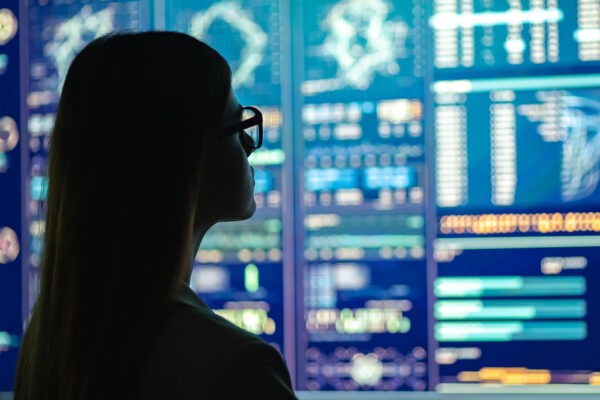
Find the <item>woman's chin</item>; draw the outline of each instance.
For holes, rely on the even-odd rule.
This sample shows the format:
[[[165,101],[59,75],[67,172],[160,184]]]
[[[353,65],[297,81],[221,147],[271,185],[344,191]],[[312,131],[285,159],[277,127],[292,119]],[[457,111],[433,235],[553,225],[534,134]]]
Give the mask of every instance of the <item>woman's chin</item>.
[[[256,210],[256,203],[253,197],[251,201],[245,209],[241,209],[236,213],[228,218],[223,219],[222,221],[239,221],[246,220],[250,218],[255,214]]]
[[[254,198],[253,196],[249,205],[248,206],[248,210],[247,215],[244,219],[243,217],[244,220],[247,219],[251,218],[255,213],[257,208],[256,203]]]
[[[216,222],[226,222],[241,221],[246,220],[250,218],[255,214],[257,206],[254,197],[252,197],[250,202],[248,203],[246,207],[241,207],[232,213],[228,213],[225,215],[221,214],[222,216],[216,219]]]

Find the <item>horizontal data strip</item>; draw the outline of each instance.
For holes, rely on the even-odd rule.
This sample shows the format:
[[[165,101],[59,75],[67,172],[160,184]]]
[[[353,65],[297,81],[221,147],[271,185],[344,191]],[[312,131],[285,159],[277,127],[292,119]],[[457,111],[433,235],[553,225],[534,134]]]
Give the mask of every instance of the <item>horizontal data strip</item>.
[[[523,277],[519,276],[490,276],[488,277],[447,277],[437,278],[434,282],[434,292],[437,297],[444,298],[449,297],[453,298],[464,297],[502,297],[525,296],[580,296],[586,292],[586,281],[584,277],[578,276]]]
[[[326,247],[336,248],[339,247],[357,247],[368,248],[391,247],[407,247],[424,246],[424,237],[421,235],[399,235],[395,234],[381,235],[347,235],[341,234],[339,235],[315,235],[308,238],[308,247],[318,249]]]
[[[539,248],[589,247],[600,247],[600,235],[588,235],[586,236],[532,236],[510,237],[502,237],[448,238],[436,239],[434,243],[436,250],[443,250],[447,249],[454,250],[467,250],[500,249]]]
[[[452,399],[482,399],[483,397],[464,397],[464,394],[498,394],[498,397],[484,397],[489,400],[495,399],[502,400],[515,399],[523,400],[522,394],[528,394],[527,400],[547,400],[549,399],[562,400],[566,398],[576,400],[597,400],[597,394],[585,396],[588,393],[600,393],[600,386],[585,385],[579,384],[538,384],[508,385],[481,383],[442,383],[436,386],[436,390],[441,393],[457,393],[459,397],[452,397]],[[570,394],[570,397],[564,397],[564,394]],[[545,393],[544,395],[537,396],[535,395]],[[508,397],[514,393],[514,397]],[[447,397],[442,398],[447,399]]]
[[[570,299],[566,300],[441,300],[435,303],[434,308],[434,313],[437,320],[463,320],[508,319],[514,320],[525,319],[550,319],[573,318],[584,318],[587,312],[586,301],[581,299]]]
[[[558,340],[582,340],[586,338],[587,334],[587,325],[584,321],[531,322],[513,321],[509,322],[437,322],[434,329],[435,338],[440,342],[471,342],[522,341],[545,340],[551,341]]]
[[[434,93],[471,93],[486,92],[500,90],[533,90],[573,88],[595,87],[600,86],[600,74],[582,74],[580,75],[532,76],[513,78],[500,78],[468,80],[438,81],[432,84],[431,88]]]

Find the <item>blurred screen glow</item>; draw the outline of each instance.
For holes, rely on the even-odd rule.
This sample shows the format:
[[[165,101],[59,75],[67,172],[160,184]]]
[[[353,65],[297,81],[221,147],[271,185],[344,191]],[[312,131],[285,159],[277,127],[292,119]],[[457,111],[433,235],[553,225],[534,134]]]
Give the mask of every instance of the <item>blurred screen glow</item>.
[[[2,311],[23,301],[23,313],[13,310],[9,321],[0,314],[0,372],[10,368],[22,333],[19,328],[35,299],[44,219],[44,174],[49,140],[61,88],[70,60],[88,41],[113,30],[167,29],[185,32],[215,47],[231,63],[234,89],[242,104],[259,106],[264,114],[264,146],[249,158],[256,171],[257,214],[247,222],[218,224],[207,234],[195,260],[191,286],[219,314],[270,342],[285,356],[298,391],[423,391],[493,393],[600,393],[600,271],[595,270],[600,261],[600,0],[113,0],[31,0],[21,20],[27,78],[20,83],[24,120],[14,111],[0,109],[0,117],[12,117],[11,124],[0,125],[0,181],[15,173],[11,203],[0,200],[0,215],[18,209],[24,223],[0,220],[0,229],[11,234],[0,237],[0,271],[22,271],[23,285],[14,272],[0,278],[15,283],[10,291],[0,289]],[[5,49],[15,28],[0,31],[0,86],[13,56]],[[0,390],[10,390],[10,377],[0,381]],[[18,18],[0,9],[0,19]],[[23,159],[10,155],[22,147]]]

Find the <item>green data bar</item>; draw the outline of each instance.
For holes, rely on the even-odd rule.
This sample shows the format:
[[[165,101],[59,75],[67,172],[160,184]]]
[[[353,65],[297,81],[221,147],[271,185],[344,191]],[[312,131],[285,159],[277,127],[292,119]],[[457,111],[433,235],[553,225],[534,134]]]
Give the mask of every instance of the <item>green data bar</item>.
[[[535,322],[440,322],[435,325],[434,332],[435,338],[440,342],[494,342],[547,340],[551,341],[558,340],[582,340],[586,338],[587,334],[587,326],[585,322],[581,321]]]
[[[200,250],[205,250],[216,249],[224,251],[229,250],[234,250],[246,248],[249,249],[260,249],[279,248],[281,245],[281,235],[278,233],[249,232],[232,233],[215,231],[217,232],[207,234],[203,240]]]
[[[392,247],[420,247],[424,246],[424,237],[420,235],[328,235],[326,236],[312,236],[308,238],[308,247],[317,249],[327,247],[335,248],[342,247],[356,247],[369,248]]]
[[[438,298],[477,297],[501,297],[524,296],[580,296],[586,293],[586,281],[584,277],[578,276],[525,277],[517,276],[492,276],[488,277],[447,277],[437,278],[434,282],[434,293]]]
[[[600,86],[600,74],[584,74],[580,75],[568,75],[546,76],[515,78],[497,78],[491,79],[469,80],[439,81],[433,83],[431,87],[434,93],[470,93],[487,92],[501,90],[514,90],[512,91],[527,90],[561,89],[572,88],[595,87]]]
[[[578,318],[584,318],[587,312],[586,304],[585,300],[579,299],[571,299],[567,300],[441,300],[436,302],[434,306],[434,313],[437,320],[471,320],[494,319],[510,319],[512,320]]]
[[[513,237],[502,237],[448,238],[437,239],[434,243],[436,250],[442,250],[446,249],[459,250],[496,249],[542,248],[586,247],[600,247],[600,235],[592,236],[535,236]]]
[[[245,268],[244,273],[244,277],[245,287],[247,291],[253,293],[258,291],[259,287],[259,272],[257,266],[254,264],[248,264]]]
[[[285,160],[285,154],[283,150],[277,149],[271,149],[273,150],[265,149],[260,149],[251,154],[248,160],[250,164],[254,166],[273,165],[281,165]]]

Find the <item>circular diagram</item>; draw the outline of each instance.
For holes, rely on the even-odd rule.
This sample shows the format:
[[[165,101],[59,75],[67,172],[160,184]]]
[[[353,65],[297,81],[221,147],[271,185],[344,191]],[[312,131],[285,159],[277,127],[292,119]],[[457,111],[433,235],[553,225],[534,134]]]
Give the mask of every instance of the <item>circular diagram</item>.
[[[338,65],[338,72],[337,77],[340,87],[348,85],[356,89],[364,90],[368,88],[373,79],[376,72],[391,73],[398,73],[400,69],[395,59],[405,56],[405,49],[402,53],[398,53],[397,48],[405,48],[408,27],[405,22],[396,22],[388,20],[391,6],[385,0],[343,0],[332,7],[323,23],[325,30],[329,32],[322,48],[323,54],[333,57]]]
[[[16,35],[18,27],[18,21],[12,11],[6,8],[2,8],[4,9],[0,9],[0,45],[3,45],[9,42]]]
[[[19,134],[16,122],[10,117],[6,116],[0,119],[0,152],[7,152],[13,150],[16,146],[18,142],[19,138]]]
[[[193,16],[190,22],[190,27],[189,31],[191,35],[201,40],[205,38],[210,27],[216,19],[221,19],[239,32],[245,44],[240,54],[240,64],[232,74],[232,85],[234,89],[253,80],[254,72],[262,61],[266,48],[268,37],[261,27],[253,21],[237,2],[230,2],[229,1],[214,4],[206,10],[198,13]]]
[[[14,261],[17,257],[19,253],[20,248],[17,236],[14,230],[7,227],[3,227],[5,228],[0,229],[0,264],[5,264]]]
[[[560,119],[563,132],[562,164],[561,168],[562,196],[564,201],[576,201],[591,195],[596,189],[600,180],[600,136],[599,132],[600,116],[600,102],[589,98],[567,94],[561,97]]]
[[[351,367],[351,377],[359,384],[373,386],[381,380],[383,373],[383,365],[374,354],[365,355],[360,353],[353,356]]]

